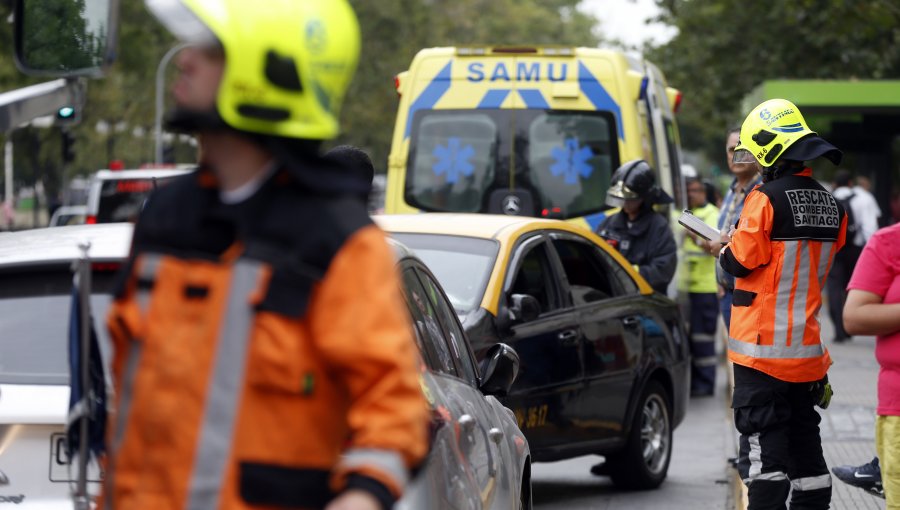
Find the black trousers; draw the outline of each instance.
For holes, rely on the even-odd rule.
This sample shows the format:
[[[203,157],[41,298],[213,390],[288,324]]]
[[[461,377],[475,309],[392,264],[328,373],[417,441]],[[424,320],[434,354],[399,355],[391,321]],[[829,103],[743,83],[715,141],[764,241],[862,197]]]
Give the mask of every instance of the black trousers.
[[[768,510],[785,509],[789,493],[791,510],[824,510],[829,508],[831,497],[831,478],[823,454],[818,426],[821,418],[814,408],[814,398],[810,391],[810,383],[791,383],[779,380],[753,369],[735,364],[733,404],[735,426],[741,435],[738,471],[748,488],[749,510]]]
[[[846,288],[849,282],[858,259],[863,248],[853,245],[852,240],[848,240],[847,244],[836,254],[826,282],[826,287],[828,298],[829,315],[834,326],[836,339],[845,339],[849,337],[843,325],[842,313],[847,294]]]

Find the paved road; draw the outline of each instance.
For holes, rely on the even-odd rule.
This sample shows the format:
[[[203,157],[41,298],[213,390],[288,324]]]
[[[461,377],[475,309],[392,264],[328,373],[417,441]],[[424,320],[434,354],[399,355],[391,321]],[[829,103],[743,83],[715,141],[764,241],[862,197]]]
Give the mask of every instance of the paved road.
[[[642,492],[627,492],[616,490],[609,478],[590,475],[588,469],[600,460],[600,456],[588,456],[559,462],[534,464],[533,469],[534,509],[555,509],[578,510],[613,508],[639,510],[645,509],[694,510],[733,508],[731,478],[731,470],[726,461],[734,449],[726,394],[728,390],[724,370],[720,368],[716,396],[691,400],[686,418],[675,432],[673,456],[667,479],[658,490]]]
[[[643,492],[625,492],[616,490],[608,478],[591,476],[587,470],[601,457],[589,456],[560,462],[535,464],[533,478],[535,509],[609,509],[638,510],[663,508],[670,510],[743,509],[740,493],[735,497],[735,487],[740,488],[740,483],[725,459],[735,455],[737,437],[730,418],[730,390],[723,365],[719,371],[717,394],[714,398],[691,399],[686,419],[675,432],[673,457],[667,480],[658,490]],[[822,334],[835,362],[829,371],[829,377],[835,388],[835,396],[829,409],[822,413],[821,432],[825,457],[830,467],[842,464],[860,464],[874,457],[874,422],[878,365],[874,358],[874,337],[855,337],[851,343],[833,344],[827,341],[834,335],[826,310],[821,311]],[[884,501],[834,479],[832,507],[840,509],[876,510],[884,507]]]

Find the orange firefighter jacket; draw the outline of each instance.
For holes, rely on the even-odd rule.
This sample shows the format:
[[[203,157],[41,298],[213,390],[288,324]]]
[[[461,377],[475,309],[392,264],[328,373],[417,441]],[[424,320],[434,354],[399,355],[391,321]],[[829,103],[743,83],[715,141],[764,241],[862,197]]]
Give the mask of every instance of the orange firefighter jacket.
[[[831,361],[828,351],[822,343],[817,315],[821,305],[821,294],[835,254],[844,245],[846,232],[846,214],[831,194],[811,178],[811,170],[807,168],[797,174],[785,176],[759,186],[748,195],[735,234],[720,256],[721,267],[736,277],[728,344],[729,359],[738,364],[756,369],[783,381],[794,382],[816,381],[824,377]]]
[[[104,489],[105,506],[127,510],[293,508],[321,508],[340,491],[351,487],[370,491],[387,505],[401,494],[411,468],[417,467],[427,451],[427,407],[418,379],[416,350],[392,251],[358,200],[339,202],[297,196],[296,191],[269,181],[248,204],[235,208],[216,203],[215,193],[198,188],[199,177],[189,176],[160,189],[144,210],[135,232],[130,271],[107,319],[115,350],[113,366],[118,410],[110,420],[107,474]]]

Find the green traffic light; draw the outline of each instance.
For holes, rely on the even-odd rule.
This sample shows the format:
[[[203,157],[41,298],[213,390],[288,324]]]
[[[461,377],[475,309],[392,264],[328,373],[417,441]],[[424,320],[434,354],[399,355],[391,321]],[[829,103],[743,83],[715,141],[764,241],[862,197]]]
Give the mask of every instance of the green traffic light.
[[[75,109],[71,107],[63,107],[58,110],[57,116],[61,118],[68,118],[73,116],[75,112]]]

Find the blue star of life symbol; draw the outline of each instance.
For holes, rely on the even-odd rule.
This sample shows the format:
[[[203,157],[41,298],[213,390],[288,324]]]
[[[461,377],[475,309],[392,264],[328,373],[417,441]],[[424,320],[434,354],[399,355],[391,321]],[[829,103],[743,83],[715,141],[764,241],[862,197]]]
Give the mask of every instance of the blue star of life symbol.
[[[550,167],[550,171],[553,176],[564,175],[564,182],[567,184],[576,184],[579,175],[583,178],[587,178],[593,173],[594,169],[587,161],[594,156],[592,150],[587,146],[580,146],[576,138],[569,138],[564,141],[564,147],[552,147],[551,154],[556,162]]]
[[[460,138],[456,137],[449,137],[446,146],[438,145],[434,149],[433,154],[437,160],[432,168],[436,176],[447,173],[446,183],[454,183],[458,181],[460,174],[467,176],[471,176],[474,171],[474,167],[469,160],[473,157],[475,152],[473,147],[469,144],[462,146]]]

